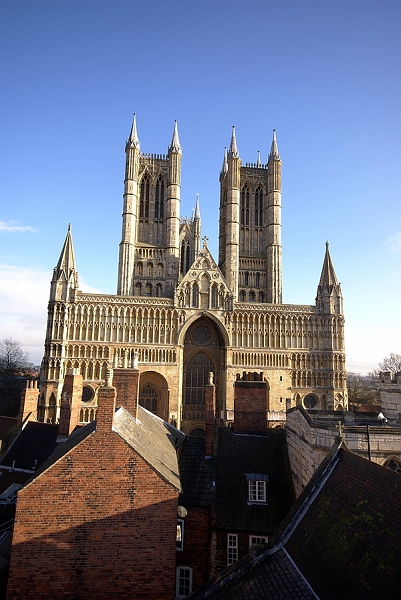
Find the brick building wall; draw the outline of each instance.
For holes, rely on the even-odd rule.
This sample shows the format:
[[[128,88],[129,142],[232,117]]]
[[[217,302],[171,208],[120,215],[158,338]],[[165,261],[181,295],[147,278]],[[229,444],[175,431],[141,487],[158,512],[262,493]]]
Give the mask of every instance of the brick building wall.
[[[176,526],[178,490],[164,480],[126,443],[110,429],[103,428],[91,434],[19,492],[17,505],[7,598],[92,598],[97,600],[114,598],[169,599],[174,598]]]
[[[208,582],[210,569],[210,538],[211,534],[210,523],[210,512],[207,508],[194,507],[190,507],[184,520],[184,536],[183,551],[177,551],[177,567],[182,566],[187,566],[193,569],[193,590]]]

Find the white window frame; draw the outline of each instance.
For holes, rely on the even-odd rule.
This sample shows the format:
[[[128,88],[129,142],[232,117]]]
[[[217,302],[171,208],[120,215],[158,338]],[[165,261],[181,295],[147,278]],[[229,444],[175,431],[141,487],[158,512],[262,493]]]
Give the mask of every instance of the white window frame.
[[[184,598],[192,592],[192,588],[193,572],[192,568],[184,566],[180,566],[176,568],[176,599]],[[188,584],[187,586],[187,590],[184,591],[181,586],[181,582],[183,573],[187,573],[185,579]]]
[[[177,530],[176,543],[176,547],[177,551],[183,551],[184,547],[184,520],[182,519],[177,519]]]
[[[252,479],[254,480],[248,480],[248,499],[250,503],[267,503],[266,486],[266,481],[262,480]]]
[[[238,559],[238,534],[232,534],[228,533],[227,536],[227,565],[231,565],[235,563]]]
[[[249,535],[249,547],[250,547],[255,544],[267,544],[269,539],[267,536]]]

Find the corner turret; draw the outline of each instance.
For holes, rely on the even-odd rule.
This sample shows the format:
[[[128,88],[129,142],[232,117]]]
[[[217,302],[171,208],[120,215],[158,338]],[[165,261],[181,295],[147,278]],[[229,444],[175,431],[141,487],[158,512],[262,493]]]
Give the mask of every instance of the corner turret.
[[[66,237],[57,265],[54,269],[51,283],[50,300],[59,300],[70,301],[74,300],[75,293],[78,288],[78,274],[76,270],[71,230],[71,226],[69,223]]]
[[[316,304],[322,313],[331,314],[343,314],[343,300],[341,290],[341,286],[337,278],[332,262],[329,250],[329,243],[326,241],[326,250],[321,275],[317,291]]]

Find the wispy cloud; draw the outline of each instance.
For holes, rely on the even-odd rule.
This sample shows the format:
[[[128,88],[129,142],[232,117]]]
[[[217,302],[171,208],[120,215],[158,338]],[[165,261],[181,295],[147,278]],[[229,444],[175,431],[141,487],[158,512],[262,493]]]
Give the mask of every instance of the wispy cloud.
[[[23,350],[28,352],[31,361],[39,365],[43,354],[43,347],[46,328],[47,310],[52,272],[41,268],[16,266],[7,264],[0,264],[0,339],[11,337],[21,343]],[[79,286],[81,290],[90,293],[101,293],[100,291],[88,285],[80,277]]]
[[[18,232],[36,232],[38,231],[35,227],[19,225],[18,222],[14,221],[9,221],[7,222],[0,220],[0,232],[9,232],[13,233]]]
[[[393,235],[389,236],[387,239],[387,244],[391,252],[396,253],[400,252],[401,250],[401,231],[399,231]]]

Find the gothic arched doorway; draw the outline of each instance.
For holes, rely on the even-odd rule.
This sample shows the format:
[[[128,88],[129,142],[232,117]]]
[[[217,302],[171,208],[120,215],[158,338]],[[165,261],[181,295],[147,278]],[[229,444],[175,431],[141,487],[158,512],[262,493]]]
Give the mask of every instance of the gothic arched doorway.
[[[223,407],[225,377],[221,375],[225,373],[225,350],[222,336],[214,323],[206,317],[201,317],[191,325],[185,335],[184,348],[182,417],[181,427],[184,431],[188,431],[196,425],[198,428],[200,423],[205,423],[205,399],[204,395],[205,385],[209,382],[209,372],[214,373],[214,380],[216,396],[216,415]]]

